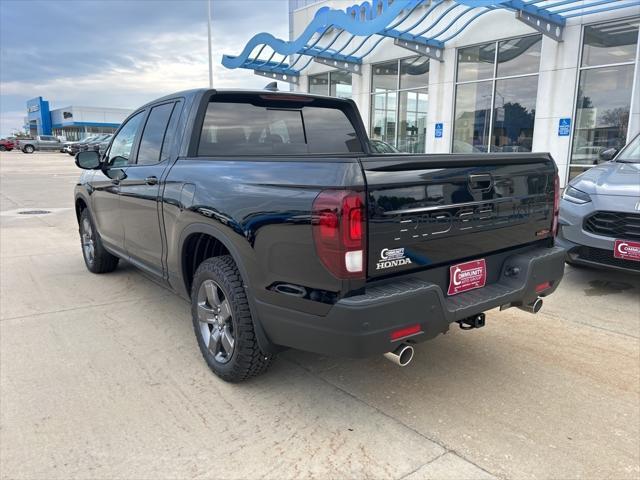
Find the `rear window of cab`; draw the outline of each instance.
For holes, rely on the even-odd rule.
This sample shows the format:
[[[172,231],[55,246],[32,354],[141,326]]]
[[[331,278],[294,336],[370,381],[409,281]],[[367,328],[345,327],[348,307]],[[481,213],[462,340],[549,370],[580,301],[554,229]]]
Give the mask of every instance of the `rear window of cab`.
[[[198,146],[198,156],[255,155],[337,154],[362,153],[362,146],[352,123],[342,109],[324,105],[312,98],[304,97],[273,95],[261,95],[243,98],[221,95],[208,103]]]

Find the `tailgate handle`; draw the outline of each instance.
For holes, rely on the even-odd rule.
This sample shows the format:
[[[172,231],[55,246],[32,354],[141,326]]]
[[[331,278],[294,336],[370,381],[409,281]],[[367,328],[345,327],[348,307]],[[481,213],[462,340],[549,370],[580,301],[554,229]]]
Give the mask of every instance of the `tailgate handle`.
[[[493,180],[491,174],[473,174],[468,176],[468,182],[470,190],[486,192],[490,190],[493,186]]]

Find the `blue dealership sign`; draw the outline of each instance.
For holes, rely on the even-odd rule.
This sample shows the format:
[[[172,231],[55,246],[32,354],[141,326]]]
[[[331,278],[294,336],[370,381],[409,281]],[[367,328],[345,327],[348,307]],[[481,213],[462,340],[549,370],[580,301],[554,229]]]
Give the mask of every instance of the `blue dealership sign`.
[[[435,126],[435,138],[442,138],[443,136],[443,123],[436,123]]]
[[[571,124],[571,118],[560,118],[559,121],[558,132],[558,136],[570,136]]]

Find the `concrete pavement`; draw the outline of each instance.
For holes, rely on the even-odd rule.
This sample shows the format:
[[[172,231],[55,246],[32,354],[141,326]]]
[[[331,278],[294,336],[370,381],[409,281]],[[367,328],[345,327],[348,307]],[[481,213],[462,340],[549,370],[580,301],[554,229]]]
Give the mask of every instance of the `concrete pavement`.
[[[0,478],[352,478],[441,479],[535,478],[640,479],[640,278],[615,273],[567,268],[565,281],[536,317],[514,309],[489,312],[485,329],[465,333],[457,328],[431,342],[418,345],[414,362],[404,370],[379,357],[363,360],[334,359],[297,351],[284,352],[267,374],[241,385],[228,385],[210,373],[200,356],[191,326],[188,304],[124,263],[112,274],[97,276],[87,272],[82,261],[71,194],[78,172],[67,154],[0,153]],[[51,214],[30,216],[17,212],[33,208],[50,210]]]

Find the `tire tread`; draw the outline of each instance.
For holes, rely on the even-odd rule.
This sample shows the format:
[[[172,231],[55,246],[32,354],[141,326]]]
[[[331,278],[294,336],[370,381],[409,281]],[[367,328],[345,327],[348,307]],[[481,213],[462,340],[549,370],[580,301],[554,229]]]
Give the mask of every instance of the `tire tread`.
[[[93,230],[94,236],[94,260],[92,266],[85,260],[85,264],[90,271],[97,274],[108,273],[114,271],[117,267],[119,262],[119,258],[113,255],[104,248],[89,211],[86,207],[82,212],[80,218],[80,228],[85,218],[88,218]]]
[[[200,349],[207,363],[214,373],[224,380],[230,382],[240,382],[262,374],[268,369],[273,361],[274,356],[263,352],[260,348],[256,336],[246,293],[241,275],[232,257],[227,255],[205,259],[197,268],[192,286],[192,311],[194,327]],[[197,315],[196,301],[200,284],[210,276],[214,277],[229,294],[233,313],[235,317],[237,330],[236,335],[236,350],[232,359],[230,368],[220,369],[201,340]]]

